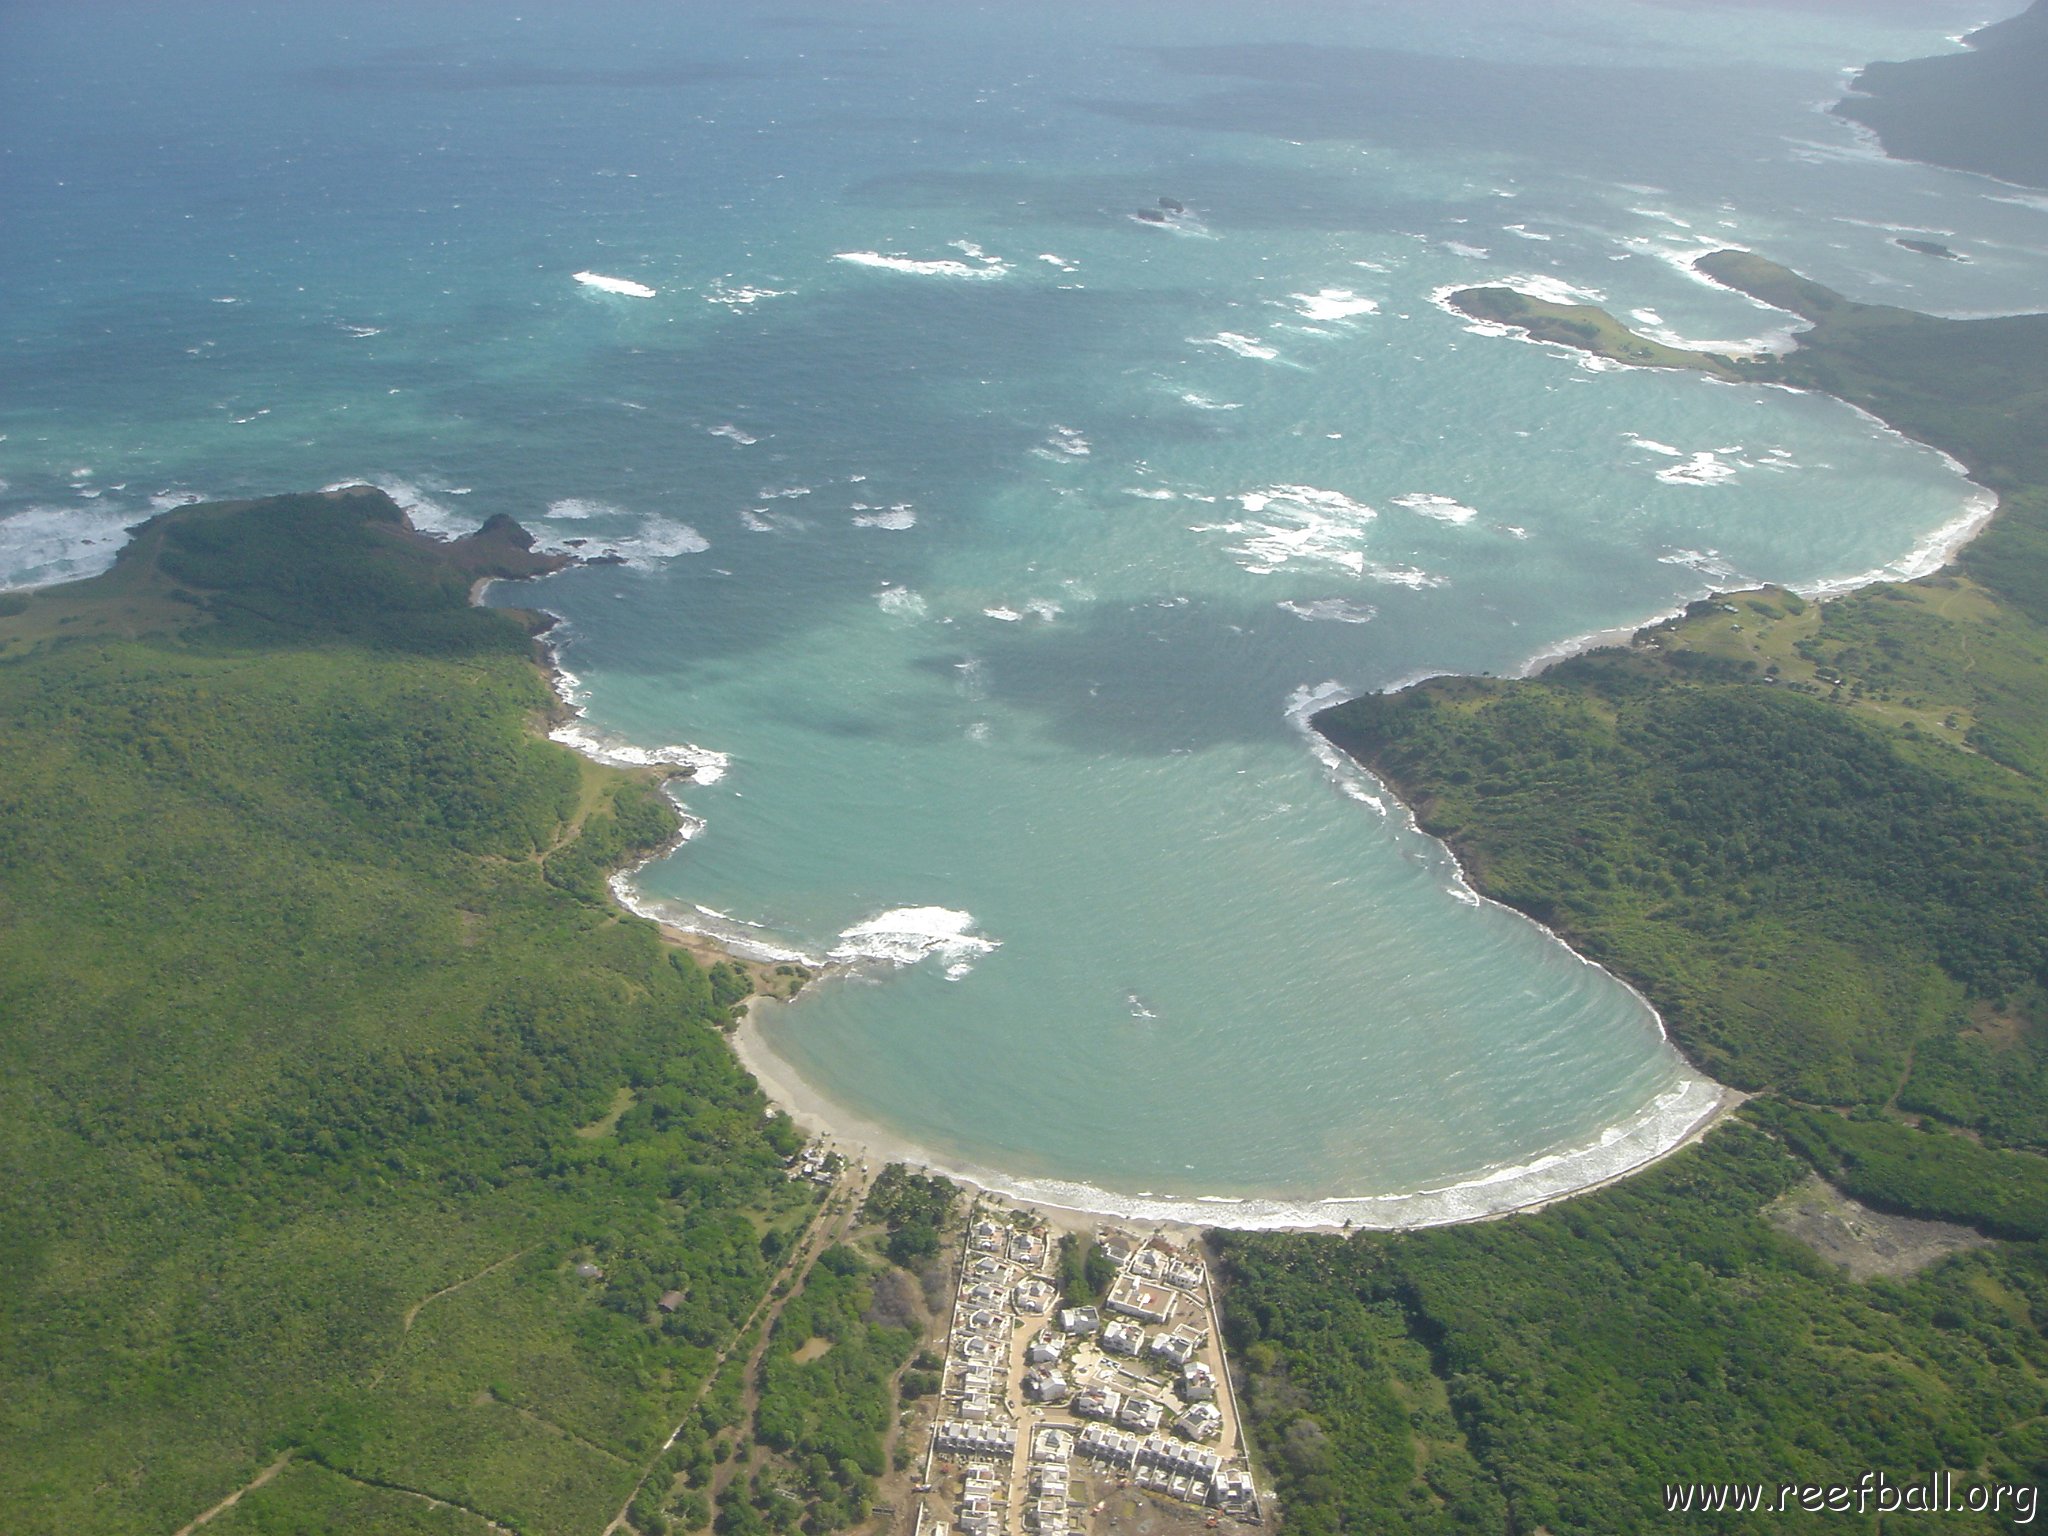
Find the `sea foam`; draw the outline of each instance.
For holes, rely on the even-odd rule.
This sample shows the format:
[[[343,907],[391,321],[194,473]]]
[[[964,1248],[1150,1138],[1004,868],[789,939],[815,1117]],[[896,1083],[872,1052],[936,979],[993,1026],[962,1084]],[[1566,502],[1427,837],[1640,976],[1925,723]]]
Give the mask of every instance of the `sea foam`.
[[[1456,525],[1468,524],[1477,517],[1476,510],[1449,497],[1428,493],[1408,493],[1391,498],[1392,504],[1430,519]]]
[[[1371,622],[1377,615],[1378,610],[1370,605],[1341,598],[1324,598],[1305,600],[1282,600],[1275,606],[1305,621],[1323,621],[1359,624]]]
[[[765,300],[789,295],[793,290],[750,285],[731,285],[723,278],[712,284],[703,294],[706,301],[724,306],[735,311],[747,308]]]
[[[687,769],[692,783],[709,786],[725,777],[731,762],[727,754],[689,744],[675,744],[649,748],[640,747],[595,729],[580,717],[549,731],[550,739],[569,747],[598,762],[615,767],[667,766]]]
[[[960,251],[965,259],[917,259],[903,253],[885,253],[874,251],[837,252],[833,259],[853,265],[908,275],[937,277],[960,280],[994,280],[1006,276],[1011,270],[1010,263],[989,254],[972,241],[951,241],[952,248]]]
[[[1995,493],[1979,488],[1969,497],[1962,512],[1917,541],[1906,554],[1884,566],[1849,576],[1819,580],[1794,587],[1808,597],[1827,598],[1854,590],[1877,581],[1911,580],[1931,575],[1949,563],[1957,552],[1972,540],[1998,510],[1998,499]]]
[[[1376,314],[1380,308],[1378,302],[1342,288],[1323,288],[1314,293],[1300,293],[1289,295],[1289,300],[1302,317],[1317,321],[1343,321],[1362,315]]]
[[[1691,486],[1710,486],[1723,483],[1733,478],[1742,466],[1736,463],[1724,462],[1720,455],[1739,453],[1739,449],[1695,451],[1683,462],[1669,465],[1655,472],[1655,478],[1663,484]]]
[[[127,528],[143,519],[140,513],[115,509],[33,506],[0,518],[0,590],[23,590],[86,578],[107,570],[127,540]]]
[[[485,519],[475,514],[460,512],[437,499],[438,495],[460,494],[443,488],[431,493],[413,481],[386,474],[374,474],[336,482],[322,488],[331,492],[366,483],[381,491],[403,510],[416,530],[441,538],[454,539],[474,533]]]
[[[915,526],[917,519],[913,506],[908,503],[900,503],[884,508],[874,508],[856,503],[856,514],[851,520],[854,526],[889,531],[905,531]]]
[[[642,298],[656,297],[656,289],[631,280],[589,271],[581,271],[573,274],[575,282],[609,294]]]
[[[1271,574],[1299,561],[1330,564],[1359,577],[1391,584],[1418,587],[1442,585],[1442,578],[1413,567],[1381,565],[1369,559],[1363,547],[1367,526],[1378,516],[1374,508],[1337,491],[1303,485],[1274,485],[1236,496],[1248,517],[1223,523],[1194,525],[1190,531],[1228,534],[1239,541],[1225,550],[1245,571],[1260,575]]]
[[[535,548],[542,553],[572,555],[585,560],[608,560],[639,569],[651,569],[668,560],[709,550],[711,544],[690,524],[659,516],[644,517],[637,533],[626,535],[551,535],[536,537]],[[566,515],[572,520],[579,516],[620,514],[620,510],[600,503],[580,503],[589,510]]]
[[[1274,361],[1281,357],[1278,350],[1255,337],[1235,332],[1223,331],[1212,337],[1189,338],[1190,344],[1219,347],[1237,356],[1253,360]]]
[[[1337,1229],[1397,1230],[1466,1222],[1540,1204],[1616,1178],[1663,1156],[1697,1133],[1725,1103],[1724,1090],[1704,1078],[1685,1076],[1634,1115],[1583,1140],[1520,1163],[1476,1170],[1470,1178],[1411,1193],[1334,1197],[1310,1200],[1172,1192],[1126,1193],[1078,1181],[1019,1177],[907,1148],[903,1155],[984,1188],[1047,1206],[1110,1217],[1134,1225],[1170,1222],[1230,1230]]]
[[[975,921],[970,913],[936,906],[893,908],[843,930],[827,958],[843,963],[879,962],[894,966],[911,966],[934,956],[945,965],[947,979],[958,979],[972,969],[972,961],[997,949],[1000,942],[972,932]]]
[[[922,595],[912,589],[896,586],[886,586],[876,593],[876,602],[883,613],[895,619],[914,622],[927,618],[929,614],[927,602]]]
[[[624,516],[631,515],[616,506],[590,498],[561,498],[550,503],[546,514],[550,519],[579,521],[593,517]]]

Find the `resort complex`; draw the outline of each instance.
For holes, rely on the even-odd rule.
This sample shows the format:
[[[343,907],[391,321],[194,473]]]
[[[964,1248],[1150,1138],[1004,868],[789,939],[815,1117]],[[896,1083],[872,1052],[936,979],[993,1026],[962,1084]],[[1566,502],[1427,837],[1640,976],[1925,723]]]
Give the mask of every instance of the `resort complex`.
[[[1094,1249],[1115,1271],[1102,1296],[1061,1293],[1055,1274],[1072,1273],[1042,1223],[983,1204],[970,1214],[946,1349],[939,1411],[930,1433],[915,1525],[916,1536],[1070,1535],[1116,1524],[1111,1505],[1134,1493],[1207,1528],[1264,1523],[1232,1390],[1209,1268],[1200,1252],[1167,1240],[1104,1227],[1093,1239]]]

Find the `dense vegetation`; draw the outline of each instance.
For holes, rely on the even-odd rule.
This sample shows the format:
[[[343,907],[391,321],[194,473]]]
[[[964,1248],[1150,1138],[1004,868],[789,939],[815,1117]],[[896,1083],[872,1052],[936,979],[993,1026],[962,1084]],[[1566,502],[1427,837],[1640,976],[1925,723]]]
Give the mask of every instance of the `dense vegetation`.
[[[783,1311],[763,1364],[755,1433],[761,1444],[781,1455],[780,1465],[756,1478],[747,1502],[731,1499],[720,1504],[720,1536],[768,1530],[819,1536],[855,1523],[867,1515],[876,1478],[884,1471],[883,1444],[893,1404],[890,1383],[918,1341],[911,1312],[889,1305],[902,1280],[895,1270],[875,1271],[854,1249],[841,1245],[826,1250],[803,1288]]]
[[[1832,109],[1876,130],[1890,153],[2039,186],[2048,186],[2048,95],[2041,87],[2048,74],[2048,5],[2037,0],[2023,13],[1970,34],[1968,51],[1908,61],[1872,64],[1854,79],[1853,93]]]
[[[867,1222],[884,1224],[887,1234],[885,1249],[890,1260],[900,1265],[912,1268],[932,1258],[939,1250],[942,1232],[950,1222],[961,1192],[956,1184],[940,1175],[918,1173],[897,1162],[885,1166],[871,1187],[862,1214]]]
[[[520,619],[466,605],[471,580],[543,567],[509,525],[450,547],[414,538],[384,498],[367,493],[192,509],[157,520],[107,577],[29,598],[0,619],[0,1335],[0,1503],[9,1532],[175,1530],[290,1448],[288,1468],[218,1521],[219,1529],[476,1529],[475,1511],[519,1530],[596,1529],[616,1508],[768,1281],[763,1234],[803,1223],[812,1199],[779,1165],[795,1144],[717,1036],[735,993],[596,896],[593,869],[669,836],[674,822],[653,779],[598,768],[540,739],[531,727],[553,705]]]
[[[1830,1103],[1886,1102],[1903,1087],[1924,1103],[1955,1097],[1959,1073],[2034,1069],[2033,1053],[1965,1043],[1974,1005],[2002,1007],[2032,996],[2048,975],[2048,825],[2038,809],[1982,787],[1980,764],[1950,749],[1959,771],[1902,755],[1884,734],[1845,709],[1761,683],[1667,680],[1641,665],[1596,657],[1559,667],[1540,682],[1503,688],[1450,684],[1357,701],[1330,718],[1332,736],[1370,751],[1370,761],[1422,809],[1425,826],[1448,838],[1488,892],[1551,923],[1586,952],[1629,975],[1663,1012],[1675,1039],[1710,1072],[1745,1089],[1772,1087]],[[2048,1103],[2036,1102],[2035,1119],[2008,1128],[2025,1138],[2048,1140]],[[1915,1058],[1916,1045],[1937,1039],[1950,1048]]]
[[[1619,1186],[1516,1221],[1404,1236],[1232,1238],[1230,1319],[1244,1354],[1247,1413],[1294,1530],[1631,1532],[1662,1525],[1666,1483],[1851,1482],[1864,1470],[2038,1484],[2048,1468],[2048,743],[2048,317],[1954,322],[1850,302],[1754,256],[1718,252],[1700,267],[1814,324],[1771,377],[1837,393],[1957,455],[2002,496],[2002,514],[1948,573],[1817,604],[1773,588],[1706,601],[1626,649],[1593,653],[1521,682],[1447,678],[1328,710],[1317,725],[1384,776],[1460,856],[1479,888],[1546,921],[1641,988],[1663,1011],[1676,1042],[1718,1077],[1765,1094],[1703,1146]],[[1999,1240],[1905,1278],[1854,1281],[1773,1224],[1774,1204],[1817,1173],[1878,1211],[1961,1223]],[[1704,1529],[1784,1529],[1797,1515],[1689,1517]],[[1597,326],[1549,338],[1600,351],[1622,344]],[[1956,1518],[1941,1529],[2010,1530],[2007,1520]]]
[[[1244,1396],[1290,1532],[1639,1532],[1680,1526],[1664,1514],[1664,1486],[1697,1481],[1853,1483],[1863,1469],[1884,1469],[1896,1482],[1940,1467],[1995,1481],[2034,1483],[2048,1460],[2048,1346],[2037,1321],[2048,1311],[2048,1267],[2038,1246],[1975,1251],[1904,1281],[1850,1282],[1759,1214],[1808,1175],[1804,1165],[1762,1134],[1740,1125],[1719,1132],[1703,1147],[1615,1187],[1512,1222],[1353,1240],[1243,1235],[1225,1243],[1234,1283],[1228,1315],[1243,1366]],[[1702,1530],[1873,1529],[1871,1521],[1773,1515],[1685,1521]],[[1935,1526],[1944,1531],[2008,1531],[2006,1521],[1959,1518]]]
[[[1117,1274],[1117,1266],[1099,1242],[1070,1233],[1060,1237],[1056,1281],[1063,1304],[1073,1305],[1104,1302]]]

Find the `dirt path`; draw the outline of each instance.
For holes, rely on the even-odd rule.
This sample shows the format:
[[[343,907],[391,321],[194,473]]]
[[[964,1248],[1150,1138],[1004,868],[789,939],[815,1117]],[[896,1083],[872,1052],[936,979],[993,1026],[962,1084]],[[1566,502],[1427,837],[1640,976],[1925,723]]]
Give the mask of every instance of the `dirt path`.
[[[758,1401],[757,1372],[776,1319],[826,1247],[844,1233],[858,1211],[865,1192],[866,1176],[851,1169],[833,1188],[753,1310],[735,1332],[732,1341],[720,1351],[678,1423],[645,1468],[614,1517],[603,1530],[602,1536],[613,1536],[625,1527],[630,1508],[660,1459],[676,1441],[722,1371],[733,1348],[761,1321],[761,1334],[745,1364],[747,1384],[742,1406],[745,1422],[750,1424]],[[724,1483],[717,1483],[713,1492],[722,1491]]]
[[[838,1217],[830,1222],[815,1220],[800,1251],[802,1268],[769,1310],[757,1342],[745,1363],[737,1444],[749,1448],[744,1457],[737,1455],[718,1467],[708,1494],[715,1518],[719,1502],[743,1473],[750,1477],[767,1460],[767,1452],[753,1432],[760,1399],[760,1369],[779,1317],[787,1304],[801,1288],[818,1257],[835,1242],[841,1241],[856,1221],[865,1195],[866,1177],[856,1171],[834,1188],[821,1219],[837,1206]],[[840,1204],[841,1191],[848,1197]]]
[[[400,1339],[387,1359],[368,1383],[371,1389],[378,1387],[401,1352],[419,1314],[430,1303],[472,1284],[524,1256],[531,1249],[522,1249],[502,1257],[479,1271],[430,1294],[412,1305],[403,1316]]]
[[[186,1536],[237,1504],[244,1495],[265,1485],[278,1475],[294,1458],[295,1450],[287,1450],[246,1484],[237,1489],[176,1532],[173,1536]]]
[[[625,1458],[529,1408],[506,1400],[491,1391],[490,1396],[493,1401],[507,1408],[544,1430],[623,1466],[627,1465]]]
[[[515,1528],[501,1523],[473,1508],[458,1502],[393,1483],[361,1477],[328,1466],[332,1474],[359,1486],[414,1499],[439,1509],[451,1509],[470,1516],[501,1536],[520,1536]]]

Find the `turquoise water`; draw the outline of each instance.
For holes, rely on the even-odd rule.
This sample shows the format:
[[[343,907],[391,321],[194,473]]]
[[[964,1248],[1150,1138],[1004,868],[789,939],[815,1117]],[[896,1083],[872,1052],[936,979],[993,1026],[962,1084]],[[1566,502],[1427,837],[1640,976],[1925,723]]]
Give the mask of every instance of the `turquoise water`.
[[[510,511],[551,543],[620,557],[493,598],[554,609],[589,742],[696,749],[692,840],[629,882],[637,905],[748,944],[848,964],[760,1026],[763,1045],[845,1124],[1012,1187],[1093,1205],[1241,1221],[1439,1219],[1499,1208],[1627,1168],[1680,1136],[1712,1102],[1633,994],[1515,915],[1479,902],[1376,785],[1319,750],[1299,722],[1310,705],[1438,670],[1510,672],[1588,632],[1638,622],[1742,578],[1820,587],[1925,564],[1979,503],[1952,466],[1831,400],[1585,363],[1470,327],[1432,302],[1446,286],[1501,280],[1586,294],[1675,337],[1781,343],[1788,320],[1690,276],[1685,253],[1740,242],[1856,296],[1963,314],[2039,306],[2048,265],[2048,197],[1877,156],[1819,108],[1863,60],[1928,52],[1980,15],[1961,4],[1718,11],[1652,4],[1079,7],[661,7],[620,2],[558,13],[494,4],[276,16],[221,6],[0,10],[0,250],[10,287],[0,399],[0,569],[17,586],[95,569],[153,503],[374,478],[444,532]],[[1936,262],[1890,240],[1928,230],[1972,259]],[[652,287],[646,299],[575,281],[582,271]]]

